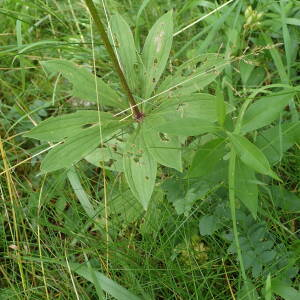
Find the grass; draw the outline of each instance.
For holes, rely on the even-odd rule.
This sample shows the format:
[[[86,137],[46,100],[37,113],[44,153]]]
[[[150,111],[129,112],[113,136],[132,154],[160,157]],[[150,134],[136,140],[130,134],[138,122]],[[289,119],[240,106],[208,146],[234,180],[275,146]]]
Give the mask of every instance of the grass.
[[[236,255],[228,251],[232,229],[226,186],[216,190],[211,189],[207,196],[198,198],[186,214],[177,214],[172,201],[175,190],[156,189],[149,210],[145,213],[128,191],[123,177],[110,170],[104,171],[82,162],[75,166],[79,181],[70,182],[67,171],[57,171],[52,174],[40,175],[39,166],[45,145],[21,136],[45,118],[83,108],[83,103],[69,96],[70,84],[60,76],[47,77],[38,61],[61,58],[92,68],[95,62],[97,75],[104,77],[116,89],[118,80],[108,56],[96,32],[91,37],[91,20],[83,1],[34,1],[6,0],[0,11],[0,87],[0,151],[1,157],[0,168],[0,299],[114,299],[101,290],[101,285],[95,285],[72,269],[72,263],[89,262],[90,270],[96,269],[132,292],[146,299],[238,299],[243,286],[243,274]],[[260,19],[247,23],[245,12],[249,1],[235,1],[177,35],[174,40],[168,71],[199,54],[221,52],[231,59],[242,58],[228,65],[218,80],[205,90],[211,93],[221,86],[229,103],[239,107],[252,92],[268,84],[299,84],[299,25],[286,24],[300,15],[300,1],[251,1],[253,9],[263,14]],[[250,288],[263,295],[268,272],[274,278],[291,275],[291,286],[299,289],[299,276],[296,268],[299,261],[299,209],[286,209],[277,204],[272,188],[277,185],[271,181],[260,186],[260,205],[258,219],[250,225],[265,224],[268,232],[268,239],[274,242],[280,267],[275,266],[277,260],[267,262],[263,268],[267,273],[260,273],[256,278],[248,268],[246,277],[251,278]],[[175,27],[176,33],[227,1],[146,1],[124,0],[120,1],[107,1],[106,8],[109,14],[120,12],[133,28],[139,25],[135,38],[144,42],[148,30],[158,17],[171,8],[175,9]],[[299,143],[285,153],[274,168],[284,181],[282,185],[289,193],[285,198],[299,195]],[[199,235],[199,218],[215,214],[221,222],[219,235]],[[188,192],[193,183],[187,183],[177,172],[161,167],[158,175],[161,184],[172,177],[178,180],[177,190],[181,188]],[[290,113],[293,120],[299,120],[299,93],[282,114],[281,121]],[[250,235],[242,226],[248,212],[237,202],[238,231]],[[184,147],[184,160],[189,161],[197,145],[192,141]],[[98,215],[88,214],[87,202]],[[99,4],[102,20],[106,20],[103,7]],[[105,194],[109,202],[108,206],[104,205]],[[278,20],[287,20],[282,27]],[[225,243],[222,235],[229,236]],[[277,3],[282,10],[276,11]],[[155,106],[155,99],[149,103]],[[241,299],[248,299],[240,294]]]

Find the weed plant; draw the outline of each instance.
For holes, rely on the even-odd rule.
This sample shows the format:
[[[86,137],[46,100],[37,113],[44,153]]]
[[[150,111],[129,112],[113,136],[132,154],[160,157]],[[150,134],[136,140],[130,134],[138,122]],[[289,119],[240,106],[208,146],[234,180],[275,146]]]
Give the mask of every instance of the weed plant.
[[[89,1],[5,0],[0,10],[0,80],[1,84],[0,121],[0,188],[0,299],[278,299],[293,300],[300,299],[299,282],[299,183],[300,165],[299,78],[300,2],[295,0],[167,1],[155,0]]]

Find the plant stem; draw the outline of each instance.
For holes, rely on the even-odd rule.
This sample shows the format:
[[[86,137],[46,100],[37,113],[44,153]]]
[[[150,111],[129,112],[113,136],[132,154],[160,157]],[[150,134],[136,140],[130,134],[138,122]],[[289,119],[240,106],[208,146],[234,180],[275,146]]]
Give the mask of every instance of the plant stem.
[[[85,2],[94,21],[97,29],[104,43],[104,45],[108,52],[111,58],[122,85],[123,88],[128,98],[128,100],[134,114],[135,119],[137,120],[141,120],[143,116],[143,114],[139,109],[134,98],[128,85],[127,81],[121,68],[117,58],[113,49],[111,45],[108,37],[102,22],[98,14],[95,6],[92,0],[85,0]]]
[[[235,180],[236,158],[236,154],[235,152],[232,148],[231,150],[229,162],[228,179],[229,198],[230,206],[232,221],[234,238],[236,246],[238,258],[239,260],[242,276],[247,292],[248,299],[250,299],[250,296],[248,286],[248,281],[244,265],[240,246],[237,227],[236,213],[235,198]]]

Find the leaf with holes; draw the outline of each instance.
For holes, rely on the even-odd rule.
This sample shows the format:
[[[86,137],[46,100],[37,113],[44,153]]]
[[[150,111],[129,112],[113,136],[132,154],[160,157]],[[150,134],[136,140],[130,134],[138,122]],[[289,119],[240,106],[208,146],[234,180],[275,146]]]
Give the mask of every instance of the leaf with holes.
[[[170,11],[164,15],[154,24],[149,33],[146,39],[142,54],[142,58],[144,65],[144,74],[143,94],[142,92],[144,98],[148,98],[152,93],[166,66],[169,56],[172,44],[173,38],[173,15],[172,11]]]
[[[211,53],[198,56],[186,62],[179,67],[175,72],[176,73],[167,77],[162,83],[159,88],[158,93],[166,90],[171,89],[168,93],[169,96],[178,96],[189,95],[194,92],[201,90],[217,78],[222,71],[226,65],[226,61],[223,55]],[[177,88],[170,89],[174,87]]]
[[[155,115],[159,115],[169,120],[173,120],[179,118],[184,118],[188,117],[192,118],[196,118],[210,122],[214,122],[218,120],[217,102],[217,98],[213,95],[202,93],[198,93],[196,94],[190,95],[182,97],[183,96],[176,96],[165,99],[157,109],[152,112],[152,116]],[[226,103],[224,109],[227,114],[233,111],[234,107]]]
[[[123,159],[122,154],[118,152],[111,148],[105,147],[107,148],[98,148],[93,151],[88,155],[85,158],[85,160],[94,165],[98,167],[101,167],[110,170],[120,172],[124,171],[123,170]]]
[[[34,138],[39,140],[55,142],[63,139],[77,134],[81,131],[90,126],[98,124],[101,119],[102,126],[109,122],[113,120],[113,115],[109,113],[105,112],[91,111],[91,110],[82,111],[78,111],[74,113],[62,115],[63,116],[52,117],[38,124],[38,126],[32,129],[29,133],[25,134],[26,137]]]
[[[153,116],[148,118],[148,123],[150,127],[157,131],[172,135],[185,136],[194,136],[206,133],[212,132],[216,132],[219,128],[214,124],[210,122],[196,118],[179,118],[169,121],[162,116],[163,115]]]
[[[137,52],[133,36],[129,26],[126,22],[121,15],[117,14],[111,18],[111,23],[112,31],[114,35],[116,46],[116,51],[120,60],[123,71],[130,87],[132,91],[136,91],[137,75],[137,70],[135,69],[138,65]]]
[[[132,135],[127,141],[123,158],[123,161],[125,176],[129,186],[133,194],[142,205],[145,210],[147,209],[153,191],[156,178],[157,167],[157,163],[152,157],[147,148],[145,144],[143,136],[139,129],[132,134]]]
[[[181,148],[181,146],[178,137],[172,135],[166,134],[147,128],[146,129],[144,125],[143,132],[144,138],[147,148],[154,159],[159,163],[165,166],[170,167],[176,169],[181,172],[182,172]]]
[[[272,171],[272,170],[267,159],[260,149],[258,148],[246,138],[242,136],[234,134],[228,133],[231,142],[235,150],[243,163],[257,172],[263,174],[270,176],[277,180],[280,180],[276,173]]]
[[[117,122],[110,122],[107,126],[102,128],[100,134],[100,130],[99,126],[94,126],[81,131],[77,134],[67,138],[65,142],[55,147],[47,154],[43,160],[41,165],[41,169],[44,173],[53,171],[65,168],[69,168],[83,158],[93,151],[101,142],[101,140],[105,139],[110,136],[116,131],[121,128],[124,124]]]
[[[92,102],[97,103],[97,95],[99,98],[99,105],[105,105],[123,109],[127,108],[126,102],[121,99],[119,95],[102,80],[98,77],[95,78],[95,76],[85,68],[76,66],[75,64],[69,61],[63,60],[51,60],[49,61],[40,61],[41,65],[50,72],[58,73],[59,72],[71,82],[73,86],[73,90],[72,92],[73,96],[78,98]]]

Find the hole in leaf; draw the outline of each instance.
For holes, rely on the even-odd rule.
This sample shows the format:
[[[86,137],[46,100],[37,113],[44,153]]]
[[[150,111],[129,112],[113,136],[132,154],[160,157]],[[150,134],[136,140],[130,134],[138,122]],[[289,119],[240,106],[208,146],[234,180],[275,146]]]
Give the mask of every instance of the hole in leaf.
[[[133,67],[135,71],[138,71],[139,67],[138,64],[134,63],[136,64],[133,64]]]
[[[184,103],[182,103],[178,105],[176,109],[176,111],[178,111],[183,112],[185,108],[185,106],[188,104]]]
[[[147,180],[151,179],[147,176],[145,176],[145,179]]]
[[[110,167],[117,161],[113,159],[110,159],[104,163],[105,166]]]
[[[93,126],[93,124],[85,124],[82,126],[82,130],[83,129],[89,128]]]
[[[169,135],[159,132],[159,136],[161,140],[161,141],[168,142],[171,140],[169,139],[168,136]]]

